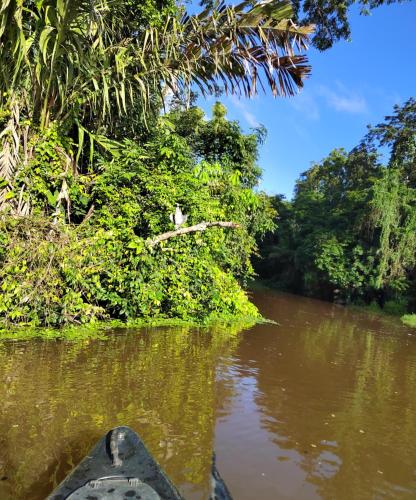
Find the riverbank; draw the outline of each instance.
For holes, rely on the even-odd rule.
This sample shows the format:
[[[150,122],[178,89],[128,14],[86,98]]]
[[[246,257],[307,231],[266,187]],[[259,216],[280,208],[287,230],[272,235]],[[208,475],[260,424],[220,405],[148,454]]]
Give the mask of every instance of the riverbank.
[[[367,312],[373,312],[380,315],[391,317],[400,318],[401,322],[407,326],[414,328],[416,328],[416,314],[407,314],[402,304],[394,301],[388,301],[383,309],[375,303],[368,305],[353,305],[348,307],[352,307],[364,310]]]
[[[406,314],[401,317],[401,321],[407,326],[414,328],[416,328],[416,314]]]
[[[392,318],[399,318],[403,324],[409,327],[416,328],[416,314],[411,314],[406,312],[406,306],[404,302],[390,300],[385,303],[384,308],[381,308],[377,303],[373,302],[369,305],[361,304],[345,304],[345,307],[352,309],[360,310]],[[250,284],[250,289],[254,291],[257,290],[273,290],[288,293],[295,293],[279,287],[276,283],[265,280],[260,280],[254,281]],[[303,297],[307,297],[306,295],[298,294],[294,294]],[[309,297],[313,299],[317,297]]]
[[[22,326],[15,326],[8,329],[0,329],[0,341],[16,341],[37,339],[50,340],[61,340],[74,341],[98,339],[104,339],[108,337],[109,333],[119,329],[140,329],[164,327],[169,328],[180,327],[198,329],[226,329],[232,335],[238,332],[252,327],[257,324],[274,323],[261,316],[222,316],[202,321],[185,320],[177,318],[154,318],[140,319],[124,322],[119,320],[101,321],[93,323],[81,325],[73,325],[57,328]]]

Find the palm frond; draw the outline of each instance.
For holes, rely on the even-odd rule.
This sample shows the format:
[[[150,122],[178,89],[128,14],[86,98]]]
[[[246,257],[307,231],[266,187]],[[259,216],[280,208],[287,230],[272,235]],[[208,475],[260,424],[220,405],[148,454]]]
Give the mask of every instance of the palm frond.
[[[150,28],[143,39],[141,59],[142,71],[136,74],[136,78],[144,88],[146,80],[153,78],[153,84],[158,85],[158,78],[174,92],[195,84],[204,95],[214,92],[220,82],[226,91],[249,97],[257,93],[259,89],[270,88],[273,94],[283,96],[294,95],[310,72],[310,67],[304,54],[308,47],[308,39],[313,30],[312,26],[297,27],[290,19],[292,13],[290,3],[285,1],[272,1],[268,3],[260,3],[250,9],[251,2],[245,1],[234,7],[226,7],[223,2],[215,11],[209,9],[196,16],[185,16],[180,23],[175,19],[169,19],[163,32]]]
[[[179,18],[174,15],[166,17],[164,26],[144,29],[130,25],[127,30],[124,16],[128,14],[111,0],[45,0],[36,2],[22,0],[18,2],[3,1],[0,11],[0,88],[6,97],[0,96],[0,104],[18,92],[23,108],[27,108],[31,118],[45,128],[51,120],[81,120],[88,115],[93,116],[98,126],[116,114],[124,114],[132,103],[139,100],[145,111],[149,111],[155,92],[168,88],[173,92],[195,86],[205,95],[214,92],[221,84],[226,92],[250,96],[267,87],[276,95],[294,95],[310,72],[305,53],[313,26],[298,27],[289,19],[292,15],[291,4],[288,0],[263,2],[244,1],[233,7],[226,6],[222,1],[216,9],[207,9],[198,15]]]
[[[167,91],[187,93],[194,86],[204,95],[216,92],[219,86],[229,93],[250,97],[261,91],[270,89],[275,96],[291,96],[297,92],[310,72],[306,54],[309,35],[314,31],[312,26],[297,26],[291,21],[292,13],[290,1],[262,1],[246,0],[233,7],[221,2],[215,9],[206,9],[198,15],[190,16],[166,15],[163,26],[145,27],[129,21],[128,3],[104,0],[2,0],[0,7],[0,108],[11,110],[10,118],[0,136],[0,187],[0,207],[14,195],[21,200],[10,203],[19,208],[23,202],[23,193],[14,194],[13,185],[20,162],[27,162],[25,150],[25,128],[19,126],[19,117],[14,116],[17,108],[29,125],[45,129],[53,120],[70,130],[78,129],[79,146],[76,159],[85,158],[83,138],[87,132],[92,155],[95,142],[105,149],[116,151],[118,146],[103,138],[97,131],[111,131],[114,118],[126,114],[131,106],[142,110],[144,117],[155,110],[155,103],[160,102]],[[93,124],[94,130],[87,130],[86,123]]]

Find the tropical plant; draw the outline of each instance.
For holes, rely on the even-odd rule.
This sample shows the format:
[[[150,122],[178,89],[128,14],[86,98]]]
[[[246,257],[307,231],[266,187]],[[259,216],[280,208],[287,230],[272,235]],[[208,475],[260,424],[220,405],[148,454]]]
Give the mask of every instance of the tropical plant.
[[[256,164],[259,133],[244,135],[237,123],[227,122],[225,115],[204,125],[205,138],[216,137],[216,150],[195,150],[192,136],[174,131],[185,112],[175,121],[172,116],[159,117],[163,105],[173,95],[188,99],[195,88],[204,96],[222,90],[248,97],[267,87],[276,95],[293,95],[310,71],[304,52],[312,26],[298,28],[291,20],[290,3],[245,1],[231,8],[222,3],[191,17],[173,0],[120,0],[5,0],[0,6],[0,135],[2,143],[0,161],[0,324],[61,325],[70,322],[89,322],[97,318],[171,317],[203,321],[235,315],[256,317],[258,313],[239,286],[252,272],[250,257],[256,249],[255,237],[272,228],[272,211],[266,197],[252,189],[261,174]],[[188,216],[190,225],[211,220],[210,229],[154,244],[148,242],[172,229],[169,218],[177,202]]]
[[[349,16],[352,9],[357,6],[361,15],[369,15],[373,9],[385,5],[404,1],[402,0],[300,0],[292,0],[294,21],[302,25],[307,25],[314,24],[316,28],[312,41],[313,45],[320,50],[325,50],[333,46],[333,44],[340,40],[349,40],[351,36],[351,28],[349,20]],[[212,7],[219,4],[219,0],[200,0],[200,5],[208,6]]]
[[[160,117],[146,144],[141,145],[126,139],[121,145],[123,155],[97,158],[96,172],[89,175],[68,175],[68,189],[71,200],[71,224],[65,223],[64,214],[56,215],[56,224],[49,214],[54,210],[60,190],[59,155],[55,150],[65,148],[54,130],[37,142],[32,168],[25,173],[30,190],[37,196],[31,217],[0,217],[0,328],[15,324],[60,326],[69,323],[87,323],[97,319],[114,318],[123,320],[172,318],[202,322],[229,319],[235,316],[257,318],[259,313],[240,287],[253,273],[250,257],[256,250],[255,237],[274,227],[272,220],[273,212],[265,195],[247,188],[241,178],[227,164],[211,163],[208,158],[196,159],[185,137],[177,135],[172,124],[165,116]],[[169,216],[175,209],[177,203],[186,215],[191,229],[204,221],[231,221],[229,229],[218,224],[183,235],[172,235],[172,223]],[[236,151],[247,137],[240,131],[236,141]],[[169,235],[167,239],[154,243],[159,235]],[[253,158],[257,157],[257,148],[252,149]]]
[[[215,92],[220,84],[225,91],[251,96],[261,88],[269,87],[275,95],[293,95],[310,71],[304,53],[312,26],[299,28],[290,20],[291,8],[288,2],[253,3],[245,1],[234,7],[227,7],[223,4],[194,16],[183,15],[170,4],[162,17],[152,24],[144,19],[142,10],[136,12],[129,1],[115,3],[108,0],[23,0],[18,2],[6,0],[0,8],[0,105],[3,122],[0,174],[3,184],[0,196],[0,209],[7,207],[14,213],[29,213],[30,193],[23,197],[26,187],[23,181],[20,186],[24,202],[20,202],[15,180],[22,166],[28,164],[32,158],[31,139],[37,129],[41,132],[56,122],[61,134],[71,138],[78,150],[76,154],[71,150],[63,152],[63,177],[83,157],[88,158],[84,146],[86,133],[92,155],[95,141],[110,151],[115,148],[111,139],[121,116],[127,121],[132,112],[145,120],[155,115],[167,93],[187,92],[194,85],[204,95]],[[61,187],[61,198],[66,198],[66,190]]]
[[[218,163],[236,174],[247,188],[252,188],[259,183],[262,171],[257,163],[258,157],[258,146],[264,142],[267,130],[262,126],[258,126],[249,134],[243,134],[239,123],[235,121],[229,121],[226,116],[227,108],[218,101],[212,108],[212,120],[206,120],[204,115],[199,108],[193,107],[186,109],[172,110],[169,114],[169,118],[175,124],[175,128],[178,133],[187,139],[197,159],[203,158],[213,163]]]

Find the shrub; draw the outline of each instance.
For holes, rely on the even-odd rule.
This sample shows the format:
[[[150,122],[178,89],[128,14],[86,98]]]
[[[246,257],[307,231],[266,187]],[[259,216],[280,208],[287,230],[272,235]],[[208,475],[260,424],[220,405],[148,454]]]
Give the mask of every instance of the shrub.
[[[411,327],[416,328],[416,314],[406,314],[401,317],[401,321],[406,325]]]

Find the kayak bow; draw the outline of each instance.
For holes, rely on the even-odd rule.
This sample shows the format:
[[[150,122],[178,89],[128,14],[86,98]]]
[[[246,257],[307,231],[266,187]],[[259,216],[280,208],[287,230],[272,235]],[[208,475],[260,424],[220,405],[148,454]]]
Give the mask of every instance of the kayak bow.
[[[114,499],[133,500],[137,499],[148,500],[168,499],[173,500],[184,500],[176,488],[171,482],[160,466],[151,455],[138,435],[130,427],[123,426],[113,429],[104,436],[81,462],[64,480],[46,500],[109,500]],[[228,491],[215,466],[215,456],[212,465],[212,475],[211,479],[212,491],[210,499],[215,500],[231,500],[231,496]]]

